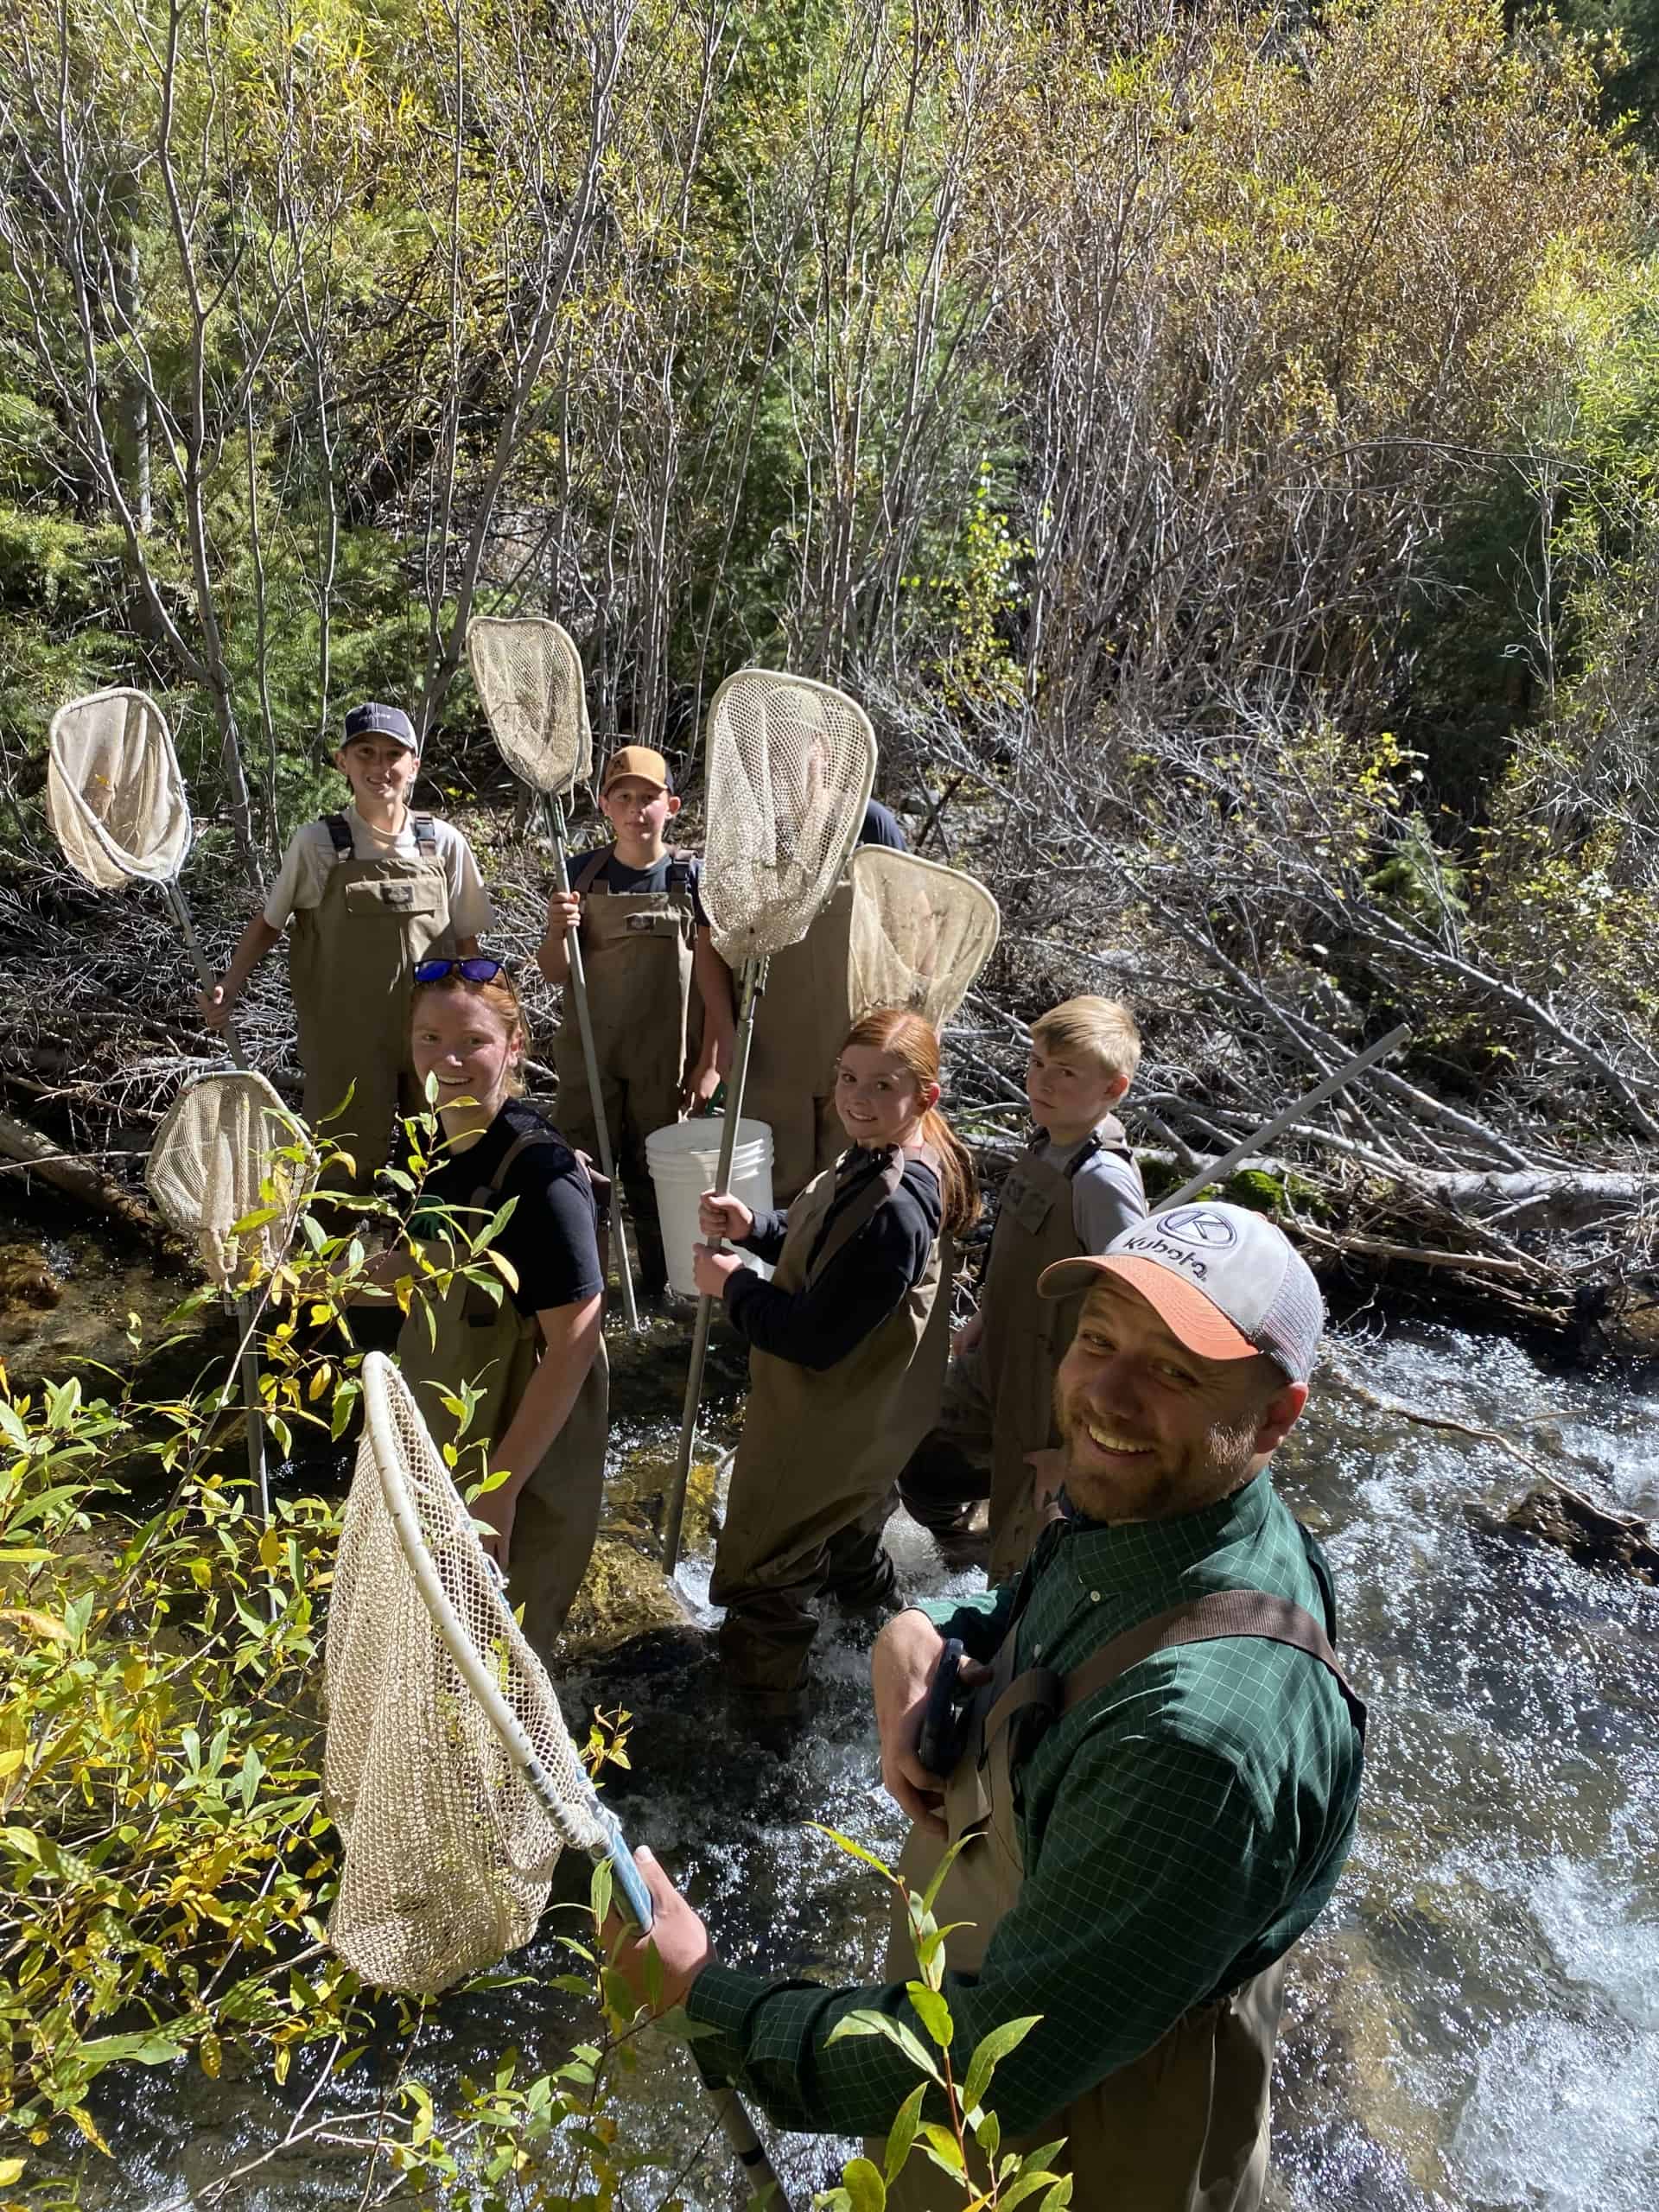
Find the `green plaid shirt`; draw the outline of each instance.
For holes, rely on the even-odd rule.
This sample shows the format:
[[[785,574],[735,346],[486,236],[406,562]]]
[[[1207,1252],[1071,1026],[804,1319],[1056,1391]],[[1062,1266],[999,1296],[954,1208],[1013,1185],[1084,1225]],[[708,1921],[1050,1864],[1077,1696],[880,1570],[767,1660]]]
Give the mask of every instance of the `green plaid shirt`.
[[[1017,1903],[995,1928],[979,1975],[945,1979],[958,2052],[1008,2019],[1041,2013],[1041,2023],[999,2067],[992,2100],[1006,2133],[1033,2129],[1153,2044],[1188,2009],[1231,1990],[1284,1953],[1315,1917],[1333,1891],[1352,1839],[1361,1775],[1360,1741],[1340,1691],[1326,1669],[1298,1650],[1259,1639],[1233,1638],[1166,1650],[1052,1725],[1017,1770],[1024,1877]],[[1295,1522],[1264,1472],[1230,1499],[1175,1520],[1109,1527],[1076,1518],[1046,1529],[1025,1574],[1033,1585],[1018,1623],[1016,1670],[1039,1662],[1064,1675],[1117,1635],[1166,1608],[1216,1590],[1254,1589],[1287,1598],[1332,1627]],[[881,2135],[918,2077],[885,2037],[827,2040],[836,2022],[855,2008],[882,2009],[921,2032],[901,1984],[830,1989],[812,1982],[780,1982],[714,1963],[700,1974],[687,2001],[690,2016],[712,2031],[696,2048],[785,2128]],[[1017,1582],[961,1605],[922,1609],[975,1658],[990,1659],[1013,1616]]]

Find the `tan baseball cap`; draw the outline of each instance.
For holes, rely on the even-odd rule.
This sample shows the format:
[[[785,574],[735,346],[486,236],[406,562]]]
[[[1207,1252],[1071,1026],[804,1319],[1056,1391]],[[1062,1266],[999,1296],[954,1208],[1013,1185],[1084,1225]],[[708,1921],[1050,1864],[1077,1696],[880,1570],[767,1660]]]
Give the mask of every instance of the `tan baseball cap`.
[[[665,758],[654,748],[631,743],[618,747],[606,763],[601,783],[601,795],[623,777],[633,777],[647,781],[662,790],[671,790],[671,780]]]

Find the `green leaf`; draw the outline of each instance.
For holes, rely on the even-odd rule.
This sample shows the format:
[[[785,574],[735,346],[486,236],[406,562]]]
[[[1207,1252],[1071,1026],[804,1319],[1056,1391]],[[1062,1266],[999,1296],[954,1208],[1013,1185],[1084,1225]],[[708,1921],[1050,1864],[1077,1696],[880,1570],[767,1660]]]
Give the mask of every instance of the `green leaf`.
[[[911,1981],[906,1984],[906,1994],[931,2037],[942,2049],[949,2049],[952,2041],[953,2024],[948,2004],[940,1993],[919,1982]]]
[[[969,2108],[982,2105],[996,2066],[1025,2038],[1043,2016],[1029,2016],[1003,2024],[986,2036],[974,2050],[963,2088],[963,2102]]]
[[[906,2100],[895,2119],[887,2138],[885,2154],[885,2172],[887,2183],[891,2184],[908,2158],[920,2123],[922,2104],[928,2087],[925,2082],[918,2085]]]
[[[842,1833],[821,1823],[814,1822],[809,1824],[851,1856],[866,1864],[891,1881],[895,1879],[893,1871],[877,1856]]]
[[[881,2171],[868,2158],[861,2156],[849,2160],[843,2168],[842,2179],[849,2202],[850,2212],[884,2212],[887,2196],[887,2184]]]
[[[894,2044],[918,2069],[943,2088],[943,2077],[931,2056],[908,2027],[881,2012],[861,2009],[848,2013],[838,2022],[826,2040],[832,2042],[844,2038],[878,2035]]]
[[[965,2163],[961,2147],[950,2128],[938,2123],[925,2120],[920,2132],[923,2141],[932,2160],[949,2172],[957,2175],[965,2174]]]

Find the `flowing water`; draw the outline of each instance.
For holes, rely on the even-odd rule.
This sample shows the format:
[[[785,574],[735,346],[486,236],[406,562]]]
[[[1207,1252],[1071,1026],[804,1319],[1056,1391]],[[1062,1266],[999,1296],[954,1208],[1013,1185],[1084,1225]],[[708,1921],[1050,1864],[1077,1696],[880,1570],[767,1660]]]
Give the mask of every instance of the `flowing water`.
[[[1489,1532],[1481,1512],[1502,1514],[1537,1475],[1490,1444],[1380,1411],[1365,1393],[1511,1435],[1559,1478],[1623,1509],[1659,1516],[1658,1387],[1651,1375],[1564,1376],[1512,1342],[1427,1328],[1354,1327],[1337,1338],[1306,1417],[1275,1463],[1286,1497],[1324,1537],[1338,1577],[1345,1654],[1372,1707],[1369,1783],[1358,1846],[1335,1903],[1297,1952],[1276,2085],[1274,2212],[1652,2212],[1659,2182],[1659,1592]],[[650,1841],[688,1888],[728,1961],[841,1979],[874,1973],[886,1914],[880,1882],[807,1824],[820,1821],[894,1856],[901,1822],[878,1788],[864,1681],[869,1629],[832,1618],[816,1658],[816,1723],[786,1760],[743,1741],[727,1717],[713,1670],[684,1636],[649,1638],[564,1679],[567,1712],[626,1705],[633,1714],[632,1769],[609,1786],[633,1839]],[[181,2212],[234,2167],[266,2157],[238,2202],[281,2212],[358,2200],[361,2158],[327,2131],[281,2148],[296,2126],[370,2111],[385,2086],[372,2051],[344,2086],[307,2105],[315,2072],[302,2056],[281,2090],[265,2077],[209,2082],[189,2063],[105,2086],[96,2109],[118,2161],[86,2160],[86,2202]],[[524,1979],[437,2007],[412,2067],[435,2089],[516,2046],[526,2076],[560,2063],[572,2031],[569,2001],[537,1986],[556,1949],[545,1939],[515,1963]],[[683,2055],[658,2037],[626,2088],[622,2125],[697,2206],[730,2202],[730,2178]],[[659,1326],[643,1347],[618,1347],[616,1493],[671,1452],[684,1337]],[[783,2138],[778,2160],[798,2205],[831,2178],[845,2145]],[[893,1535],[912,1592],[950,1588],[924,1539],[900,1522]],[[707,1558],[692,1557],[682,1581],[706,1620]]]

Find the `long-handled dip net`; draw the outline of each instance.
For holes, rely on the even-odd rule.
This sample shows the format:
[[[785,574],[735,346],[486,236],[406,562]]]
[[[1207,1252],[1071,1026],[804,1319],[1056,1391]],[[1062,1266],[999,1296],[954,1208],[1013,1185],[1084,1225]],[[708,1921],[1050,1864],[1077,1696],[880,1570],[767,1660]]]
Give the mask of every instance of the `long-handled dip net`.
[[[555,880],[561,893],[569,890],[564,801],[578,780],[592,773],[592,743],[581,658],[567,631],[550,619],[478,617],[467,624],[467,651],[476,688],[499,749],[516,775],[541,796],[543,821],[553,852]],[[639,1323],[620,1187],[616,1181],[593,1034],[579,931],[572,928],[565,938],[570,982],[603,1172],[613,1184],[613,1215],[625,1313],[631,1328]]]
[[[741,979],[734,1065],[728,1079],[716,1185],[722,1192],[729,1185],[753,1028],[755,1006],[771,956],[801,940],[833,893],[862,823],[875,774],[876,740],[865,712],[842,692],[811,680],[751,667],[724,680],[710,709],[708,738],[708,830],[701,889],[715,950]],[[675,1482],[664,1531],[664,1559],[671,1576],[677,1562],[714,1301],[706,1295],[699,1300]]]
[[[849,1001],[854,1021],[875,1007],[897,1007],[920,1013],[940,1032],[954,1016],[995,950],[1001,929],[1000,910],[988,888],[969,875],[907,853],[868,845],[855,854],[851,867],[853,899],[849,939]]]
[[[614,1817],[601,1801],[571,1740],[549,1676],[515,1621],[501,1583],[401,1373],[383,1353],[369,1353],[362,1368],[365,1425],[344,1521],[325,1642],[324,1799],[346,1843],[344,1866],[328,1928],[334,1948],[368,1981],[414,1994],[434,1995],[530,1942],[549,1897],[555,1863],[567,1847],[611,1866],[619,1901],[643,1931],[652,1926],[652,1905]],[[721,2122],[753,2188],[777,2183],[746,2112],[729,2090],[711,2090]]]
[[[188,904],[176,881],[193,839],[188,798],[168,726],[157,704],[141,690],[117,686],[73,701],[57,710],[50,727],[46,812],[68,861],[96,890],[117,888],[136,880],[160,885],[203,987],[210,990],[215,979],[201,950]],[[248,1062],[233,1024],[226,1024],[230,1056],[239,1068]]]
[[[288,1249],[302,1206],[317,1179],[318,1156],[308,1130],[261,1074],[245,1071],[207,1077],[181,1092],[159,1125],[146,1169],[146,1183],[158,1211],[170,1227],[194,1243],[202,1269],[235,1312],[241,1337],[238,1366],[246,1416],[249,1471],[262,1519],[269,1522],[270,1511],[257,1349],[258,1284],[270,1275]]]

